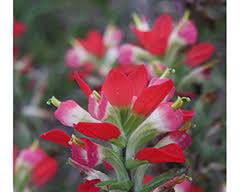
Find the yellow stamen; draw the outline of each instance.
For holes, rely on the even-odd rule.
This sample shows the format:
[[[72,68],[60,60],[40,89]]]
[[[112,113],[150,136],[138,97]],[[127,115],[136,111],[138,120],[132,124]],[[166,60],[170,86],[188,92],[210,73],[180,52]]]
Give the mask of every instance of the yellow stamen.
[[[173,103],[171,107],[176,110],[177,109],[181,107],[182,107],[182,106],[184,103],[184,101],[189,102],[192,100],[188,97],[178,97],[176,101]]]
[[[39,141],[37,140],[35,140],[32,144],[30,148],[31,148],[32,151],[34,151],[38,148],[39,144]]]
[[[71,145],[74,144],[82,148],[84,148],[84,143],[74,135],[72,135],[71,138],[72,139],[68,142],[70,146]]]
[[[59,106],[61,103],[56,97],[52,96],[52,98],[50,98],[47,102],[48,105],[52,105],[51,104],[56,107],[60,107]]]

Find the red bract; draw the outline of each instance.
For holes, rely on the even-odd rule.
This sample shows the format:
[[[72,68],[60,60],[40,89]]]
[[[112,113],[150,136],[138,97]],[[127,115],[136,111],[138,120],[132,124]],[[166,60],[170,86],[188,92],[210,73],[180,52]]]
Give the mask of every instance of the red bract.
[[[141,95],[139,96],[134,104],[133,108],[133,112],[137,114],[145,116],[147,115],[154,110],[167,95],[171,90],[173,87],[173,82],[170,80],[169,80],[159,85],[157,85],[146,88],[142,91]]]
[[[77,73],[79,72],[74,72],[73,75],[74,80],[76,81],[78,85],[86,96],[89,97],[87,96],[91,95],[92,92],[88,85],[81,79],[79,74]]]
[[[21,22],[15,20],[14,22],[13,31],[13,35],[14,39],[17,38],[22,35],[22,33],[26,30],[26,26]]]
[[[145,116],[154,110],[157,106],[169,93],[173,87],[173,83],[171,80],[167,79],[157,85],[146,87],[148,79],[148,75],[145,67],[141,65],[133,70],[127,75],[123,74],[119,69],[114,69],[110,71],[103,85],[102,89],[108,100],[112,105],[119,107],[128,107],[134,102],[132,111],[137,114]],[[133,96],[137,96],[135,103],[134,101]]]
[[[59,144],[65,147],[69,147],[68,141],[69,142],[71,138],[64,131],[58,129],[54,129],[52,130],[51,130],[47,132],[40,135],[41,138],[52,142],[55,143]]]
[[[81,133],[89,137],[94,138],[100,139],[106,141],[118,138],[121,134],[121,133],[118,128],[114,125],[109,123],[95,123],[85,122],[81,122],[76,125],[75,124],[75,129]]]
[[[96,192],[100,191],[101,188],[99,187],[94,186],[101,181],[99,179],[95,179],[93,180],[87,180],[83,183],[78,186],[77,192]]]
[[[133,84],[133,95],[135,96],[139,96],[140,94],[144,89],[147,85],[148,81],[148,74],[146,68],[143,66],[141,66],[137,68],[131,73],[130,73],[128,77]]]
[[[186,52],[184,61],[182,62],[191,68],[195,67],[204,62],[208,60],[212,55],[215,49],[213,45],[205,42],[206,43],[200,43],[194,46],[188,51]]]
[[[57,164],[56,160],[50,157],[47,156],[37,164],[32,171],[32,181],[36,186],[40,187],[42,186],[54,176],[57,170]]]
[[[185,162],[185,158],[182,150],[178,145],[174,144],[170,144],[160,148],[145,148],[140,150],[136,153],[135,158],[138,160],[147,161],[150,163],[164,163],[168,162],[183,163]]]
[[[168,41],[169,36],[172,30],[172,20],[170,16],[166,14],[161,14],[155,21],[151,30],[149,31],[142,31],[137,28],[133,28],[133,32],[134,32],[138,40],[143,47],[147,50],[154,55],[163,55],[165,52],[167,47]]]
[[[115,106],[120,107],[126,107],[130,105],[132,100],[133,94],[133,87],[132,83],[127,77],[127,76],[118,70],[116,69],[114,69],[110,71],[102,87],[102,90],[110,103]]]
[[[105,52],[105,48],[104,44],[103,39],[100,33],[94,30],[90,31],[89,31],[87,36],[86,39],[82,39],[80,38],[78,39],[81,44],[87,51],[96,56],[99,57],[103,56],[104,52]]]

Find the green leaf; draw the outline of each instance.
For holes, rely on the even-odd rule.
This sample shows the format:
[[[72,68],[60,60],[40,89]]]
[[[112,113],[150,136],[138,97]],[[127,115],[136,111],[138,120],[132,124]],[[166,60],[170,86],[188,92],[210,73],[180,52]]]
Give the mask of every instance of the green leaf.
[[[178,182],[186,177],[186,173],[187,171],[186,169],[182,169],[178,171],[169,171],[161,174],[160,176],[156,177],[150,182],[146,185],[144,185],[142,189],[138,192],[149,192],[157,188],[160,190],[158,191],[163,191],[169,189],[170,189],[175,186]]]
[[[149,162],[147,161],[141,161],[133,159],[129,159],[131,160],[127,160],[125,164],[128,169],[132,169],[136,168],[141,165],[146,164]]]
[[[101,189],[110,190],[116,190],[129,191],[130,189],[133,185],[134,184],[130,181],[123,181],[111,180],[107,180],[109,181],[104,181],[97,184],[97,186],[103,188]]]
[[[111,140],[109,142],[115,145],[120,148],[124,148],[126,145],[126,141],[123,137],[119,137],[119,138]]]
[[[103,153],[104,157],[105,157],[104,159],[112,165],[116,173],[117,177],[119,181],[124,181],[129,180],[129,177],[126,169],[121,158],[119,157],[117,153],[108,148],[104,148]]]

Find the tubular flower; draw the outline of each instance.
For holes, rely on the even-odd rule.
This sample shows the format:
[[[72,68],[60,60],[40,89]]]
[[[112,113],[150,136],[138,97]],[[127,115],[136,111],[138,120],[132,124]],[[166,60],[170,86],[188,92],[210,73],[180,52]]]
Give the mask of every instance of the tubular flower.
[[[129,176],[128,171],[143,164],[160,163],[166,163],[170,162],[181,163],[185,163],[185,157],[182,151],[188,147],[191,142],[191,137],[186,133],[187,129],[185,124],[189,124],[194,113],[190,110],[184,110],[180,108],[188,98],[179,98],[174,102],[169,101],[173,98],[175,90],[172,80],[165,77],[155,78],[150,77],[146,68],[144,65],[139,65],[124,73],[121,69],[117,68],[110,70],[104,81],[100,91],[91,90],[89,86],[81,79],[78,73],[74,73],[74,79],[87,98],[88,96],[88,112],[79,106],[75,101],[71,100],[61,102],[53,97],[47,102],[57,107],[55,114],[56,118],[63,124],[74,128],[74,131],[78,132],[87,137],[87,138],[73,136],[71,137],[63,131],[58,129],[54,129],[42,134],[41,138],[61,145],[71,151],[71,156],[68,161],[71,165],[81,172],[86,174],[87,183],[79,185],[85,189],[84,186],[89,190],[96,189],[129,191],[134,185]],[[106,164],[106,162],[111,165],[116,174],[116,180],[111,180],[107,175],[95,169],[101,164]],[[147,144],[161,135],[161,138],[154,147],[145,148]],[[89,139],[98,140],[105,142],[104,146]],[[99,181],[93,184],[88,182],[94,179]],[[141,175],[139,182],[142,185]],[[120,154],[124,155],[123,159]]]
[[[85,38],[77,38],[72,41],[72,47],[66,52],[65,57],[65,62],[66,66],[73,70],[78,70],[84,73],[86,77],[92,73],[95,72],[99,73],[100,76],[105,76],[113,65],[114,65],[118,57],[118,48],[123,36],[121,30],[116,27],[110,24],[106,29],[106,30],[103,36],[96,30],[90,30]]]
[[[80,121],[95,121],[87,111],[86,111],[78,105],[75,101],[71,100],[67,100],[67,101],[60,102],[59,106],[58,106],[56,111],[54,113],[55,116],[63,125],[73,127],[73,125],[79,122]]]
[[[132,28],[133,31],[138,40],[142,46],[152,54],[155,55],[163,55],[167,49],[168,39],[172,30],[172,26],[173,26],[171,17],[169,15],[165,14],[161,14],[155,21],[153,25],[152,29],[148,30],[143,30],[142,32],[141,28],[136,27],[138,26]]]
[[[85,167],[92,168],[94,167],[102,161],[100,153],[101,153],[101,151],[100,146],[99,146],[88,139],[86,138],[81,138],[79,139],[74,136],[72,136],[72,138],[65,133],[65,132],[58,129],[54,129],[44,133],[40,136],[41,138],[60,145],[69,148],[71,151],[71,159],[78,163],[80,165],[87,166]]]
[[[42,149],[38,147],[37,143],[33,143],[31,147],[21,150],[16,158],[15,164],[15,170],[14,175],[17,183],[15,186],[17,190],[20,185],[25,186],[30,182],[31,182],[38,187],[40,187],[44,185],[53,178],[57,170],[57,164],[56,160],[46,154]]]

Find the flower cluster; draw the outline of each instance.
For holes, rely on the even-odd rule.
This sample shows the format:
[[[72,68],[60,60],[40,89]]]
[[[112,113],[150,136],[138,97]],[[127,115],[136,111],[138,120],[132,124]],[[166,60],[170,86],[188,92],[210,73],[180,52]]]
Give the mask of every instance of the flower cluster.
[[[212,68],[219,60],[214,60],[207,62],[213,54],[215,49],[211,43],[205,42],[198,42],[198,32],[196,26],[193,21],[188,19],[190,13],[186,12],[182,19],[174,25],[172,18],[168,14],[162,13],[154,22],[152,28],[151,28],[145,17],[139,17],[136,15],[133,16],[135,23],[130,26],[141,47],[131,44],[125,44],[120,47],[118,61],[121,67],[128,68],[136,64],[145,64],[150,73],[154,76],[168,75],[169,72],[180,71],[184,71],[184,75],[180,75],[183,80],[176,85],[182,88],[182,86],[191,82],[201,82],[208,79]],[[187,76],[186,73],[190,73]]]
[[[182,89],[194,83],[201,83],[210,78],[210,74],[214,65],[218,63],[218,59],[210,60],[216,48],[210,42],[198,42],[198,31],[194,21],[189,19],[189,12],[186,12],[182,18],[178,22],[174,23],[173,19],[166,13],[161,14],[154,22],[152,28],[145,17],[140,17],[135,14],[133,16],[134,24],[131,24],[130,27],[140,46],[132,43],[125,43],[120,45],[122,34],[121,30],[111,25],[106,30],[103,37],[99,32],[92,30],[90,31],[85,39],[78,38],[72,41],[72,48],[68,50],[65,56],[65,62],[68,67],[78,71],[82,78],[87,78],[89,75],[97,72],[102,77],[104,77],[112,67],[117,66],[126,72],[140,64],[144,64],[152,77],[168,76],[176,71],[177,71],[177,76],[181,78],[181,82],[175,82],[176,86],[182,91],[178,94],[184,96],[194,97],[195,93],[191,90],[190,92]]]
[[[74,79],[88,99],[88,110],[84,109],[73,100],[60,101],[54,97],[50,98],[47,104],[52,104],[57,108],[53,115],[64,125],[73,128],[76,133],[71,136],[59,129],[54,129],[42,134],[41,138],[60,145],[70,150],[71,156],[68,161],[73,166],[81,172],[85,174],[85,183],[80,185],[78,189],[79,192],[104,190],[109,191],[119,190],[126,191],[146,191],[166,189],[172,189],[175,185],[184,181],[188,178],[187,171],[184,167],[186,160],[184,150],[191,144],[191,136],[186,132],[191,126],[191,120],[194,114],[194,110],[184,110],[182,107],[185,101],[189,101],[189,98],[179,97],[173,101],[175,89],[173,81],[165,77],[152,77],[144,65],[138,65],[126,73],[118,68],[114,68],[109,71],[101,88],[100,92],[91,89],[81,78],[77,71],[73,75]],[[144,185],[144,176],[152,164],[160,164],[165,163],[182,164],[181,169],[175,166],[174,170],[168,171],[161,174],[148,183]],[[112,167],[115,172],[115,177],[111,174],[107,174],[97,169],[101,163],[107,165],[108,170]]]
[[[27,190],[30,186],[30,184],[34,184],[35,186],[40,187],[47,183],[48,181],[52,179],[55,174],[57,170],[57,163],[55,159],[47,155],[44,151],[44,150],[39,147],[37,142],[34,142],[31,146],[22,150],[18,153],[16,149],[16,147],[14,147],[14,182],[15,190],[18,191],[23,191]]]
[[[78,70],[81,77],[86,77],[90,74],[96,72],[101,76],[105,76],[108,72],[110,68],[114,65],[117,59],[118,55],[118,46],[122,39],[122,34],[121,30],[116,27],[112,25],[109,25],[106,30],[103,36],[96,30],[90,30],[87,35],[86,39],[81,38],[77,38],[72,41],[72,47],[66,52],[65,59],[65,63],[70,69],[74,70]]]

